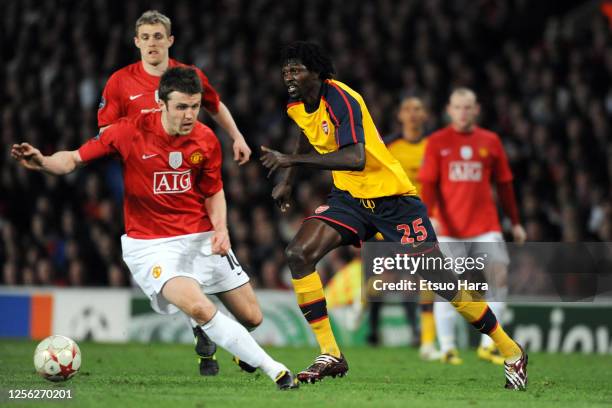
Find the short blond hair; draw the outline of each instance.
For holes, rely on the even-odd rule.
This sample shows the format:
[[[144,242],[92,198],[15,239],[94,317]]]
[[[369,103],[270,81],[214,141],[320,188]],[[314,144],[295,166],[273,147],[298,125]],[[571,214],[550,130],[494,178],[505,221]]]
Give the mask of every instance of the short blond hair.
[[[138,36],[138,30],[140,26],[145,25],[162,24],[168,36],[172,35],[171,34],[171,21],[168,17],[156,10],[148,10],[141,15],[136,22],[135,27],[135,35]]]
[[[471,89],[466,87],[460,87],[455,89],[454,89],[449,98],[449,102],[452,97],[456,95],[459,96],[469,96],[473,98],[475,103],[478,103],[477,96],[475,92]]]

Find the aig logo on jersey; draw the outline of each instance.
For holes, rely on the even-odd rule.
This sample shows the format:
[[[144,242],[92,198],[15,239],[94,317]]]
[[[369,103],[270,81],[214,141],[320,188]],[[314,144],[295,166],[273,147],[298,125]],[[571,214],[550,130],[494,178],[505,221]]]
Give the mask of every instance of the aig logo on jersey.
[[[449,163],[449,181],[478,182],[482,180],[482,169],[483,167],[481,162],[469,161],[453,161]]]
[[[478,182],[482,180],[482,170],[483,166],[481,162],[475,161],[469,161],[474,155],[472,147],[467,145],[462,145],[459,152],[461,157],[464,161],[451,161],[449,164],[449,181],[468,182]]]
[[[185,192],[191,189],[191,170],[184,171],[174,171],[154,172],[154,194],[177,194]]]

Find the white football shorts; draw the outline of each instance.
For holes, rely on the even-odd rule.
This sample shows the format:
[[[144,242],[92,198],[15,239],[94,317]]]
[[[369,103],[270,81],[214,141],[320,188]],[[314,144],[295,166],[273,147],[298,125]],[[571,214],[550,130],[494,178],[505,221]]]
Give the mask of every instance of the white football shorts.
[[[170,314],[179,311],[177,307],[171,304],[162,296],[161,292],[165,283],[172,278],[179,276],[194,278],[200,285],[205,294],[214,294],[228,291],[241,286],[248,282],[249,278],[238,262],[233,252],[229,252],[227,256],[212,254],[211,241],[213,231],[204,232],[173,237],[153,239],[139,239],[131,238],[124,234],[121,238],[123,258],[136,282],[151,301],[152,308],[157,312],[163,314]]]
[[[487,261],[493,263],[498,263],[508,265],[510,261],[505,242],[501,233],[495,231],[482,234],[474,237],[466,238],[457,238],[445,236],[438,236],[441,251],[448,257],[477,257],[486,253]]]

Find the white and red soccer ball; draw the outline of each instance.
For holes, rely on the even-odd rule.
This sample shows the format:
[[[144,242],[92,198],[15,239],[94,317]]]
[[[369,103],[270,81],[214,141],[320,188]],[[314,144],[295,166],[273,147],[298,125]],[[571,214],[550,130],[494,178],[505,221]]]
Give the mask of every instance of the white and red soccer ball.
[[[52,335],[41,341],[36,348],[34,355],[34,365],[37,373],[47,380],[55,382],[65,381],[71,378],[79,371],[81,363],[81,353],[77,344],[71,339],[67,337],[59,335]]]

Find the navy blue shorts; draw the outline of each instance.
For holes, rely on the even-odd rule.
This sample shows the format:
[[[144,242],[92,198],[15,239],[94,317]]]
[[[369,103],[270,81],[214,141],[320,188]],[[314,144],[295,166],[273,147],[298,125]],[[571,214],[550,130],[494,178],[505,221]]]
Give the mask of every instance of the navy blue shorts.
[[[417,246],[424,242],[437,242],[437,238],[427,214],[426,207],[417,196],[394,196],[371,199],[360,199],[354,198],[347,192],[334,188],[328,197],[327,203],[317,208],[314,215],[310,216],[306,220],[315,218],[323,221],[338,231],[342,235],[343,244],[349,244],[360,246],[361,242],[369,240],[378,232],[382,234],[384,242],[391,242]]]

